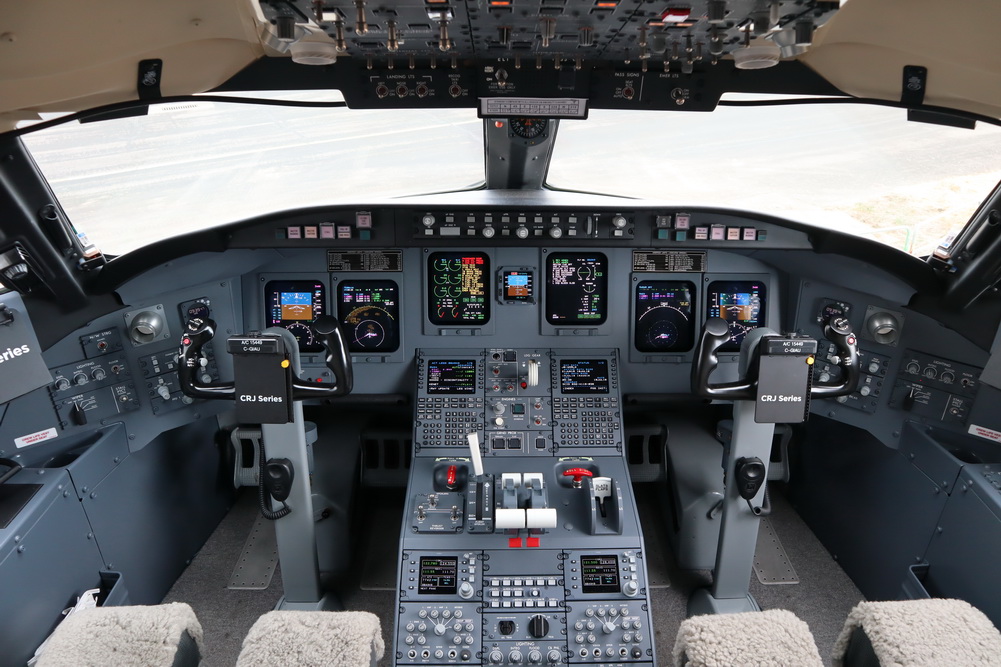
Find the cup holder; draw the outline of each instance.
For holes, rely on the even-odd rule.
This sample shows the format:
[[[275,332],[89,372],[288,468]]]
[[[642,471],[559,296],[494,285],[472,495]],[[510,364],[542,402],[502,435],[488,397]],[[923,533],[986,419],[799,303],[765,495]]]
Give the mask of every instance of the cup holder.
[[[44,463],[41,467],[46,468],[60,468],[67,467],[78,459],[87,450],[87,446],[83,448],[79,448],[58,454]]]

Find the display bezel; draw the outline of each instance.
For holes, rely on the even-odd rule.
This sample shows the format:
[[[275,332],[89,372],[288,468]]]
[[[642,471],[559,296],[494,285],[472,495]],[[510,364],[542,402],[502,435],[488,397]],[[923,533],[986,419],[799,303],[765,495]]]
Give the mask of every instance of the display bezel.
[[[421,556],[419,560],[418,579],[418,595],[456,595],[458,584],[458,558],[453,556]],[[447,565],[438,567],[443,570],[447,567],[451,574],[451,584],[441,584],[440,579],[448,577],[448,573],[425,574],[426,561],[448,561]],[[436,578],[433,582],[426,582],[425,577]]]
[[[580,556],[581,582],[581,589],[584,594],[596,594],[619,593],[621,588],[618,566],[618,556],[614,554],[589,554]],[[586,570],[590,567],[597,568],[597,572],[590,574]],[[599,581],[595,582],[592,577],[598,577]]]
[[[311,343],[312,337],[311,325],[317,317],[324,314],[327,308],[326,283],[320,280],[306,279],[292,279],[288,280],[271,280],[265,284],[265,321],[268,327],[279,327],[287,329],[296,338],[300,352],[315,352],[324,350],[322,345],[315,341]],[[289,293],[309,293],[311,297],[311,319],[274,317],[273,308],[277,307],[281,309],[282,305],[281,301],[275,302],[276,297]],[[295,325],[304,325],[309,329],[305,337],[289,327]],[[313,293],[319,291],[318,299]]]
[[[559,252],[549,254],[546,263],[545,288],[545,319],[551,326],[599,326],[606,322],[608,315],[608,257],[602,252]],[[601,275],[594,281],[597,283],[598,307],[595,311],[596,317],[585,316],[580,310],[570,311],[563,307],[569,292],[579,290],[577,285],[559,285],[554,283],[553,278],[554,265],[563,260],[569,260],[574,263],[592,260],[600,263]],[[558,313],[555,309],[559,303],[560,307]]]
[[[437,326],[481,326],[486,324],[490,321],[491,313],[491,301],[490,258],[486,253],[478,252],[462,252],[449,251],[432,253],[428,256],[427,265],[427,310],[426,314],[429,322]],[[439,286],[436,281],[436,277],[442,272],[434,267],[435,262],[442,260],[467,259],[481,260],[482,286],[483,291],[482,304],[482,312],[476,317],[461,315],[457,317],[444,317],[437,314],[437,299],[443,298],[435,295],[435,288]],[[463,290],[458,299],[468,292]]]
[[[345,331],[349,352],[394,352],[399,348],[401,325],[399,318],[400,306],[400,290],[396,281],[384,279],[343,280],[338,287],[337,298],[338,319]],[[359,344],[353,333],[354,325],[348,322],[348,317],[360,307],[378,307],[386,311],[393,324],[392,328],[383,327],[386,335],[382,344],[376,347],[369,347]],[[344,299],[345,292],[350,288],[354,289],[381,290],[393,290],[394,298],[391,308],[374,302],[368,302],[363,306],[356,306],[357,302],[347,303]]]
[[[721,317],[729,323],[731,339],[718,348],[721,351],[738,351],[744,338],[751,330],[765,326],[767,322],[766,299],[767,289],[763,280],[729,280],[725,281],[713,281],[708,286],[706,296],[706,311],[707,317]],[[753,325],[744,324],[751,320],[732,320],[726,317],[721,313],[714,313],[714,299],[718,304],[718,299],[714,298],[722,294],[744,294],[744,293],[756,295],[758,299],[758,316]],[[746,327],[744,331],[735,332],[734,325]]]
[[[668,280],[643,280],[637,283],[634,293],[634,301],[633,340],[635,349],[642,352],[655,353],[678,353],[690,351],[694,347],[696,327],[696,300],[697,296],[696,285],[690,281]],[[642,310],[650,302],[641,302],[640,295],[643,288],[665,291],[676,291],[685,290],[689,293],[687,315],[688,323],[685,331],[679,331],[678,342],[668,347],[655,347],[645,342],[645,327],[650,325],[642,323],[642,319],[653,309]],[[684,316],[684,312],[678,307],[676,310]]]

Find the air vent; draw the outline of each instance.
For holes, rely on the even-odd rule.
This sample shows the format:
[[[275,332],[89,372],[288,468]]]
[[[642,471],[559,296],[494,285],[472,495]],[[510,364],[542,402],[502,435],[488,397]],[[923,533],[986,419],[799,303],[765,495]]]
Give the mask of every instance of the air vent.
[[[901,313],[887,310],[873,306],[868,306],[864,326],[861,334],[863,338],[885,345],[896,346],[899,340],[904,318]]]

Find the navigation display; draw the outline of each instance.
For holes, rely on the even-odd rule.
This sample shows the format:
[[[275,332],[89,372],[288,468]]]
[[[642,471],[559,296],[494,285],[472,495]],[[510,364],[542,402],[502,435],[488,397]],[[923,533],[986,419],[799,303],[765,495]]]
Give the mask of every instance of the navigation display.
[[[421,556],[418,594],[455,594],[457,590],[457,571],[458,557],[427,557]]]
[[[265,287],[267,308],[266,319],[267,327],[281,327],[290,331],[296,339],[300,351],[305,352],[321,351],[323,347],[315,340],[310,324],[319,316],[325,312],[325,285],[320,281],[297,280],[269,281]]]
[[[396,351],[399,346],[399,308],[398,287],[395,281],[388,280],[360,280],[341,282],[339,290],[338,315],[347,338],[349,350],[355,352],[373,351],[388,352]]]
[[[647,352],[681,352],[690,350],[694,344],[695,332],[695,320],[692,309],[695,287],[693,283],[686,281],[643,281],[637,284],[635,295],[635,304],[634,343],[637,350]]]
[[[719,348],[721,350],[739,350],[741,343],[748,332],[765,324],[765,287],[760,281],[718,281],[710,284],[708,290],[708,317],[723,317],[729,324],[731,336],[730,341]]]
[[[609,394],[609,385],[608,362],[604,359],[587,359],[585,360],[560,360],[560,373],[561,391],[565,394]]]
[[[438,252],[430,255],[428,261],[428,317],[431,323],[438,325],[470,324],[479,325],[487,323],[490,317],[489,271],[489,259],[484,253]]]
[[[471,394],[476,392],[476,360],[455,361],[451,360],[431,360],[428,365],[427,394]]]
[[[546,286],[546,317],[549,324],[557,325],[602,324],[607,318],[607,257],[601,253],[554,253],[549,256]]]
[[[620,593],[617,556],[613,555],[601,555],[581,556],[581,574],[582,592],[586,594],[593,593]]]

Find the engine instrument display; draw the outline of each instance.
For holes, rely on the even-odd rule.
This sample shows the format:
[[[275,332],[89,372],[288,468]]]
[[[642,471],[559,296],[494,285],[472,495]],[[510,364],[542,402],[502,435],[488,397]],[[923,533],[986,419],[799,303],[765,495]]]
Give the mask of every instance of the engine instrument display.
[[[637,350],[647,352],[679,352],[691,350],[695,335],[695,320],[693,316],[692,305],[695,293],[695,285],[687,281],[643,281],[637,284],[635,295],[635,308],[634,343]]]
[[[348,340],[349,350],[355,352],[373,351],[388,352],[396,351],[399,346],[399,295],[397,283],[391,280],[358,280],[341,282],[339,290],[338,316]]]
[[[290,331],[296,339],[300,352],[313,352],[320,351],[324,348],[315,339],[310,325],[318,317],[324,313],[326,307],[325,286],[322,282],[309,280],[284,280],[268,282],[265,287],[267,308],[266,320],[269,327],[281,327]]]
[[[430,255],[428,261],[428,317],[431,323],[438,325],[481,325],[487,323],[490,317],[489,272],[489,259],[484,253],[438,252]]]
[[[455,594],[457,589],[457,579],[458,557],[427,557],[421,556],[420,563],[419,594]]]
[[[610,390],[608,364],[606,359],[585,359],[581,360],[560,360],[560,378],[561,390],[563,394],[608,394]]]
[[[742,341],[748,332],[765,324],[765,287],[760,281],[718,281],[710,284],[708,290],[708,317],[722,317],[728,322],[732,339],[719,348],[722,350],[738,350]]]
[[[582,592],[586,594],[595,593],[618,593],[620,589],[618,570],[618,558],[614,555],[592,555],[580,556]]]
[[[558,325],[601,324],[607,319],[607,257],[601,253],[554,253],[549,256],[546,286],[546,317],[549,324]]]
[[[477,377],[476,360],[430,360],[428,366],[427,387],[427,394],[471,394],[476,392]]]

